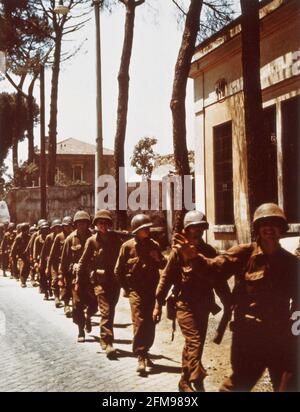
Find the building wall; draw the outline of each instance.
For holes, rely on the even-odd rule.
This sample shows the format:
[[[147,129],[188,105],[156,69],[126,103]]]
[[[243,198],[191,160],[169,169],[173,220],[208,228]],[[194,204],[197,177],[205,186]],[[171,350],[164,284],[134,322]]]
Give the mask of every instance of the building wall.
[[[67,215],[73,216],[76,211],[80,209],[86,210],[90,214],[94,213],[94,186],[69,186],[67,187],[47,187],[47,214],[50,221],[54,218],[62,218]],[[40,218],[40,187],[34,188],[24,188],[11,189],[7,196],[6,202],[7,202],[12,221],[17,222],[29,222],[32,224],[37,222]]]
[[[95,155],[64,155],[58,154],[57,157],[56,168],[62,173],[71,181],[73,181],[73,167],[78,166],[82,166],[83,170],[82,175],[82,180],[87,183],[93,185],[95,181]],[[103,158],[103,169],[105,173],[113,175],[114,167],[114,155],[104,155]]]
[[[242,81],[241,46],[241,36],[237,35],[222,46],[212,51],[193,64],[191,71],[194,81],[195,120],[196,135],[195,147],[196,203],[198,208],[206,211],[208,219],[211,225],[207,235],[209,241],[221,249],[225,249],[237,241],[242,243],[250,240],[250,219],[247,201],[247,165],[244,124]],[[265,107],[276,104],[276,122],[278,182],[278,194],[279,204],[283,206],[282,184],[281,121],[281,101],[300,94],[300,77],[299,53],[295,54],[298,50],[300,42],[300,29],[299,6],[296,1],[292,1],[267,16],[261,23],[261,77],[263,92],[263,103]],[[227,225],[223,227],[215,226],[215,210],[219,205],[215,205],[214,182],[214,168],[213,127],[232,120],[233,179],[235,228]],[[221,79],[226,79],[225,96],[219,100],[215,90],[216,82]]]

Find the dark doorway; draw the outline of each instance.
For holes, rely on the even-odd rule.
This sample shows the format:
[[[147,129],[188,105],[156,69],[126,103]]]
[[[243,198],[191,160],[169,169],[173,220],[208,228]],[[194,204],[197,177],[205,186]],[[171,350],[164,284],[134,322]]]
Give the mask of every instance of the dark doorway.
[[[214,173],[215,195],[215,222],[217,225],[230,224],[234,223],[233,192],[233,176],[232,153],[232,122],[228,122],[215,127],[214,128]]]
[[[278,203],[278,195],[277,172],[277,151],[276,128],[276,106],[274,105],[267,108],[263,110],[264,116],[264,131],[267,137],[269,143],[268,148],[268,163],[269,164],[265,165],[266,169],[266,178],[268,182],[268,194],[267,198],[269,202]]]

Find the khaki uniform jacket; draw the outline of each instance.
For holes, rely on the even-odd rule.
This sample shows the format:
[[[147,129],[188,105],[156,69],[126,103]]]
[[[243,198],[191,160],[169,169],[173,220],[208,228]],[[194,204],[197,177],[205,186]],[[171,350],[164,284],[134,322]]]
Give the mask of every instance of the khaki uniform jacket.
[[[115,269],[115,273],[119,280],[121,287],[126,290],[134,290],[143,293],[147,293],[151,294],[156,288],[160,277],[159,270],[165,266],[166,260],[162,254],[158,243],[150,238],[139,242],[137,239],[131,239],[127,241],[122,245]],[[159,262],[155,261],[150,254],[151,251],[157,251],[159,258]]]
[[[11,251],[11,255],[12,259],[16,259],[19,258],[24,260],[28,260],[29,258],[26,252],[30,237],[29,235],[24,236],[24,235],[20,233],[16,237],[12,246]]]
[[[51,268],[56,272],[58,272],[59,268],[59,264],[60,264],[63,247],[66,239],[66,236],[64,232],[62,232],[57,235],[56,236],[52,245],[50,252],[47,267],[49,271]]]
[[[43,239],[42,235],[40,234],[35,238],[34,242],[33,251],[33,259],[34,263],[40,263],[41,253],[43,247],[45,242],[46,237]]]
[[[16,236],[14,232],[10,232],[8,231],[6,232],[5,233],[3,239],[1,243],[0,250],[1,248],[1,254],[10,254],[12,245],[14,241]]]
[[[200,256],[192,260],[191,265],[194,269],[213,277],[226,279],[235,274],[236,284],[234,291],[235,313],[235,320],[253,319],[259,322],[265,322],[275,327],[280,325],[284,326],[289,320],[291,313],[300,309],[299,300],[300,270],[300,263],[296,256],[279,247],[277,252],[271,256],[265,255],[258,243],[253,243],[236,246],[230,249],[224,254],[212,259],[204,259]]]
[[[43,270],[47,270],[45,269],[48,268],[48,262],[51,249],[52,245],[54,241],[55,236],[54,232],[51,232],[51,233],[47,235],[43,246],[41,251],[40,258],[41,269]]]
[[[177,299],[187,302],[199,304],[208,310],[211,308],[214,303],[214,294],[213,289],[215,288],[218,295],[219,295],[218,290],[226,280],[221,279],[213,285],[212,281],[207,277],[201,277],[201,272],[195,272],[194,268],[188,263],[183,262],[183,261],[176,249],[172,249],[168,259],[168,262],[161,276],[159,284],[156,293],[157,300],[160,304],[164,304],[169,291],[172,286],[175,286]],[[198,245],[198,251],[206,257],[213,258],[217,256],[216,250],[211,246],[203,241]]]
[[[38,231],[36,232],[35,232],[30,236],[30,240],[29,240],[26,252],[31,261],[32,259],[33,261],[33,252],[35,239],[38,237],[39,233]]]
[[[67,237],[64,243],[61,258],[60,268],[59,271],[63,278],[68,279],[71,275],[73,283],[78,283],[78,279],[77,270],[75,272],[73,269],[74,264],[77,264],[82,255],[86,242],[90,237],[92,233],[88,230],[81,238],[79,235],[77,230],[75,230]]]
[[[78,278],[82,279],[89,274],[93,273],[92,280],[95,286],[100,285],[116,284],[118,281],[114,274],[114,270],[119,254],[122,242],[119,235],[112,231],[109,231],[105,237],[101,237],[99,233],[95,234],[88,239],[85,246],[84,251],[79,261],[78,270]]]

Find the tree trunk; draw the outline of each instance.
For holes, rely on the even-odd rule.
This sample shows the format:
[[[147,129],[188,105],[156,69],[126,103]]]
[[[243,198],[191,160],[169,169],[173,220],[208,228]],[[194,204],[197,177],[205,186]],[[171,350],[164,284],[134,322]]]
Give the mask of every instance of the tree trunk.
[[[194,53],[197,36],[200,24],[200,17],[202,5],[202,0],[191,0],[189,9],[186,18],[185,26],[181,44],[175,68],[175,74],[173,84],[173,91],[170,106],[172,112],[173,122],[173,139],[176,173],[181,177],[182,187],[184,189],[184,176],[190,174],[190,170],[188,158],[188,153],[186,139],[186,111],[185,106],[187,82],[192,58]],[[185,211],[183,199],[184,195],[184,190],[182,191],[182,210],[175,212],[175,223],[174,230],[179,232],[182,228],[182,224]]]
[[[241,0],[242,20],[242,57],[243,79],[244,101],[245,130],[247,150],[248,197],[249,201],[249,209],[252,217],[256,207],[262,203],[268,201],[268,192],[270,177],[267,172],[269,144],[266,133],[264,133],[263,118],[262,95],[260,77],[260,32],[259,9],[259,0]]]
[[[16,123],[14,129],[13,144],[12,149],[13,171],[14,178],[17,178],[18,170],[19,170],[18,157],[18,143],[21,137],[21,128],[20,123],[17,116]],[[26,74],[23,74],[18,85],[18,89],[19,89],[16,96],[16,107],[17,113],[21,113],[22,109],[22,101],[23,99],[22,90],[26,76]]]
[[[117,114],[117,125],[114,148],[115,156],[115,170],[116,192],[116,224],[118,228],[125,229],[127,224],[127,214],[126,210],[120,210],[120,195],[119,184],[123,187],[126,183],[121,174],[121,177],[119,168],[124,168],[124,147],[126,131],[128,107],[129,87],[129,69],[132,50],[134,29],[135,11],[136,4],[134,0],[129,0],[126,4],[126,10],[125,27],[123,47],[118,77],[119,90]]]
[[[37,78],[35,75],[31,82],[28,89],[28,164],[29,164],[34,162],[34,102],[33,91],[35,82]]]
[[[54,61],[52,69],[51,93],[50,110],[49,132],[48,145],[48,164],[52,166],[48,168],[48,186],[55,186],[56,160],[57,131],[57,120],[58,92],[58,87],[60,67],[61,52],[62,30],[60,26],[56,30],[55,46],[54,57]]]
[[[18,170],[19,170],[18,159],[18,139],[15,134],[13,138],[12,154],[13,168],[13,174],[15,179],[17,178]]]

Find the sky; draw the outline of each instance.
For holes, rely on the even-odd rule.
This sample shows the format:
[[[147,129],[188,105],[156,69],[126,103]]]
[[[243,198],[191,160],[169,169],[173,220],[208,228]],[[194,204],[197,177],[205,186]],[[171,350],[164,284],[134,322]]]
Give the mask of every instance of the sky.
[[[175,65],[181,41],[182,32],[177,21],[176,9],[169,0],[153,0],[136,8],[136,13],[133,48],[130,69],[130,82],[126,140],[126,164],[129,165],[134,146],[141,137],[154,136],[158,141],[155,149],[158,154],[172,153],[172,118],[169,106],[171,97]],[[94,13],[91,13],[91,19],[82,30],[67,37],[73,42],[66,42],[65,47],[77,45],[86,39],[82,48],[73,58],[62,65],[59,82],[58,117],[57,142],[72,137],[95,145],[96,133],[96,84],[95,61],[96,57]],[[103,108],[103,146],[113,150],[116,124],[118,89],[117,78],[121,56],[124,33],[125,7],[121,4],[110,13],[101,11],[102,104]],[[189,80],[187,90],[186,106],[187,118],[187,138],[188,148],[193,150],[194,144],[193,81]],[[46,73],[46,135],[48,130],[50,102],[51,68]],[[27,160],[27,143],[23,142],[19,150],[20,160]],[[7,80],[0,82],[0,90],[13,91]],[[35,144],[39,145],[39,127],[35,132]],[[39,86],[38,82],[34,94],[39,102]],[[133,169],[129,169],[129,174],[133,174]],[[11,158],[7,162],[11,167]]]

